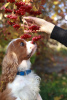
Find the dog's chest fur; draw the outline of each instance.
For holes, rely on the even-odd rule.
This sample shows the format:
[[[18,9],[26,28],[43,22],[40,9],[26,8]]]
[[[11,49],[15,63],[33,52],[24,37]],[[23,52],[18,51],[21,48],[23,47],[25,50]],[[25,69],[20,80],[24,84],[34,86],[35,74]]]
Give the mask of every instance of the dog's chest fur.
[[[8,84],[8,86],[12,91],[11,92],[13,95],[14,96],[21,99],[16,99],[18,100],[36,100],[37,96],[39,92],[39,91],[40,77],[38,76],[33,72],[31,72],[31,73],[25,76],[23,76],[17,75],[14,81],[13,82]]]

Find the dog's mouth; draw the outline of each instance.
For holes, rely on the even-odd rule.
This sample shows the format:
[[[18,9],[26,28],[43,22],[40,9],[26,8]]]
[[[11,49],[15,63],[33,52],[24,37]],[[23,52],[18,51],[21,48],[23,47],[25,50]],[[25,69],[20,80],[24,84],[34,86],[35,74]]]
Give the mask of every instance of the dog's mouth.
[[[27,58],[33,57],[31,56],[36,52],[37,46],[36,46],[32,49],[31,53],[27,55]]]

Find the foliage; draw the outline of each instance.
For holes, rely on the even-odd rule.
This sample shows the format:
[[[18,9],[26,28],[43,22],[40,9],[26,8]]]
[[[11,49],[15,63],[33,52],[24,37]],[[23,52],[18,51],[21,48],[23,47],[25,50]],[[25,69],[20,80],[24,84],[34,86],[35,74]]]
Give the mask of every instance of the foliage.
[[[67,48],[60,48],[59,53],[60,53],[64,56],[67,56]]]
[[[60,77],[55,73],[51,74],[53,75],[49,75],[45,74],[45,80],[42,80],[41,86],[41,90],[40,93],[43,99],[44,100],[67,100],[67,75],[61,75]]]
[[[19,30],[14,29],[15,27],[16,29],[16,25],[14,25],[14,28],[12,26],[8,25],[8,24],[11,20],[12,24],[14,21],[21,26],[22,23],[23,25],[22,16],[29,16],[29,15],[38,17],[38,16],[37,14],[36,16],[36,12],[39,10],[43,13],[40,15],[39,16],[39,17],[44,18],[46,20],[52,22],[56,24],[59,24],[60,22],[60,26],[64,28],[66,28],[66,24],[64,22],[62,26],[61,24],[64,19],[65,21],[66,11],[66,1],[62,0],[46,0],[48,1],[44,0],[16,0],[18,3],[15,4],[15,2],[14,3],[15,0],[6,0],[9,2],[7,3],[3,0],[0,1],[0,2],[0,6],[1,8],[0,10],[1,16],[0,20],[1,18],[1,24],[3,24],[3,28],[0,29],[0,33],[1,37],[0,38],[0,42],[1,46],[5,46],[5,44],[7,44],[11,39],[19,37],[23,34],[24,31],[23,27],[20,27]],[[21,1],[26,1],[24,2],[30,6],[28,10],[27,12],[29,13],[25,13],[25,11],[21,12],[23,11],[20,12],[17,10],[18,4],[20,2]],[[7,17],[6,19],[6,15],[9,15],[11,12],[11,15],[15,16],[17,13],[18,15],[17,21],[15,17],[15,19],[10,19],[8,23],[7,24],[8,19]],[[33,7],[32,10],[34,10],[33,12],[29,12],[29,9],[31,9],[31,6]],[[45,37],[46,41],[49,37],[49,35],[48,37],[46,33],[46,39]],[[20,7],[22,5],[20,4],[19,4]],[[13,1],[11,3],[9,1]],[[17,27],[18,28],[18,25]],[[35,37],[35,34],[34,35]]]

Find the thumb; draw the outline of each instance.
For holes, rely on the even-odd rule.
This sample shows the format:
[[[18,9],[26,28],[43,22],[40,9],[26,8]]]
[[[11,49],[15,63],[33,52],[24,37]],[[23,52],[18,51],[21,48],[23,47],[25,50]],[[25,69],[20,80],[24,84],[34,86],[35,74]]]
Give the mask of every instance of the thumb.
[[[23,17],[23,19],[25,19],[27,21],[33,22],[34,20],[34,23],[36,18],[34,17],[29,16],[27,17]]]

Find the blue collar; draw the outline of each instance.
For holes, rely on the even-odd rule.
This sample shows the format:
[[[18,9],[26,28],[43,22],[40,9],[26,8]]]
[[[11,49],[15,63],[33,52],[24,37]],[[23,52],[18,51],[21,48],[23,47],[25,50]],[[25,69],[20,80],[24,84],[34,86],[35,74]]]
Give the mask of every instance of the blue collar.
[[[27,75],[31,73],[31,70],[24,70],[26,71],[17,72],[17,76],[18,75],[22,76]]]

